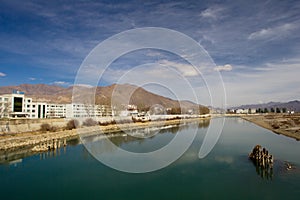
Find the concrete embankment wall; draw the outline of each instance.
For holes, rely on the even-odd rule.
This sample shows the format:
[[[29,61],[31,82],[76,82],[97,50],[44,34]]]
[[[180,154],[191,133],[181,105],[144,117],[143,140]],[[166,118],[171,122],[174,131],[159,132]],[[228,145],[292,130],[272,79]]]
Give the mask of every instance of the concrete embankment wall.
[[[72,129],[74,130],[68,130],[56,132],[47,132],[43,134],[27,136],[19,136],[9,138],[1,139],[0,142],[0,152],[3,151],[18,149],[26,147],[32,147],[37,145],[44,144],[48,146],[52,145],[54,141],[62,143],[62,141],[69,141],[67,140],[78,138],[78,134],[76,129]]]
[[[72,119],[60,118],[62,119],[18,119],[0,120],[0,132],[9,132],[18,133],[23,132],[38,131],[41,129],[41,125],[44,124],[49,124],[49,125],[54,127],[61,128],[66,127],[67,122]],[[100,122],[103,123],[109,123],[113,121],[114,120],[129,120],[132,118],[130,117],[113,117],[115,118],[109,117],[101,117],[103,118],[95,119],[95,120]],[[77,119],[81,126],[85,119]]]
[[[0,132],[8,132],[6,131],[13,132],[23,132],[36,131],[40,130],[42,124],[49,124],[52,126],[54,126],[60,128],[65,127],[68,120],[64,119],[11,119],[7,120],[1,120],[0,123]]]
[[[66,139],[66,141],[77,138],[80,136],[83,137],[101,134],[103,133],[107,134],[114,133],[120,131],[151,127],[171,125],[179,124],[185,122],[189,122],[198,121],[200,118],[193,118],[189,119],[184,119],[184,122],[180,119],[169,120],[165,121],[142,122],[132,123],[116,124],[112,124],[105,126],[97,126],[99,125],[88,127],[82,127],[77,129],[69,130],[63,130],[56,132],[37,132],[37,134],[30,134],[24,135],[20,134],[16,134],[10,137],[0,138],[0,152],[4,150],[4,151],[23,148],[24,147],[32,146],[33,147],[38,145],[41,146],[48,146],[52,144],[60,141]]]
[[[36,131],[40,130],[42,124],[49,124],[49,125],[54,127],[61,128],[66,127],[67,122],[71,119],[67,119],[63,118],[64,119],[18,119],[0,120],[0,133],[3,132],[9,132],[16,133],[25,132]],[[156,120],[167,120],[179,118],[204,118],[209,116],[207,115],[201,115],[203,116],[197,115],[160,115],[154,116],[156,115],[152,116],[151,115],[151,119],[155,121]],[[97,121],[103,123],[109,123],[113,121],[121,122],[124,121],[129,121],[133,118],[129,116],[127,117],[103,117],[95,119]],[[79,120],[81,126],[82,122],[86,119],[77,119]]]

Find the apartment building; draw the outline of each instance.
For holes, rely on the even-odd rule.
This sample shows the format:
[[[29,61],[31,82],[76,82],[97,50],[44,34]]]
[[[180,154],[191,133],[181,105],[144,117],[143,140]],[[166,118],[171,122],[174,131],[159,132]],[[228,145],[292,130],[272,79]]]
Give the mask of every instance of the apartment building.
[[[51,103],[46,105],[46,117],[49,118],[65,118],[66,116],[66,104],[57,104]]]
[[[114,116],[115,111],[110,106],[106,105],[96,105],[74,104],[60,104],[40,102],[33,102],[32,98],[27,98],[23,92],[17,91],[13,91],[13,94],[8,94],[0,95],[0,118],[33,118],[31,119],[38,118],[84,118],[89,117],[93,118],[95,117]]]

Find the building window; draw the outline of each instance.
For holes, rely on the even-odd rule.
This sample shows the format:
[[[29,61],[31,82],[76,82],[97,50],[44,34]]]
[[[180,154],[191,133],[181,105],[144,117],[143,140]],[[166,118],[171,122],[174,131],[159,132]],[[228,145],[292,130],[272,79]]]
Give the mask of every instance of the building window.
[[[13,112],[22,112],[23,102],[23,98],[19,97],[14,97],[14,99]]]

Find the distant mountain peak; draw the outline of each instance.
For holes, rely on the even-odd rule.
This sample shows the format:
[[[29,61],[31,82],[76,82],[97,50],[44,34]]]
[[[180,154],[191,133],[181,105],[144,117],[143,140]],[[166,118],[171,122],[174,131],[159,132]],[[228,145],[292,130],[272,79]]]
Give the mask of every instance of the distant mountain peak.
[[[275,108],[285,108],[289,110],[294,110],[296,112],[300,112],[300,101],[298,100],[291,100],[293,101],[285,102],[274,102],[272,101],[267,103],[257,104],[252,104],[244,105],[233,107],[230,108],[235,109],[245,109],[252,108],[256,109],[261,108],[261,109],[268,108],[266,109]]]
[[[141,87],[136,86],[131,84],[112,84],[112,85],[100,87],[101,86],[96,87],[95,93],[95,100],[96,104],[102,104],[109,105],[111,104],[112,96],[114,94],[113,99],[118,103],[126,102],[130,104],[134,104],[140,107],[150,107],[156,104],[159,104],[166,108],[173,108],[181,106],[185,109],[190,108],[199,109],[199,106],[206,108],[205,106],[198,105],[190,101],[180,101],[175,100],[152,93],[148,91]],[[55,85],[39,84],[23,84],[16,86],[8,86],[0,87],[0,94],[8,94],[12,92],[12,90],[17,90],[25,92],[25,95],[31,97],[35,101],[43,101],[54,103],[71,103],[72,101],[73,90],[74,86],[71,86],[67,88]],[[131,99],[125,99],[129,97]],[[127,92],[130,91],[130,93]]]

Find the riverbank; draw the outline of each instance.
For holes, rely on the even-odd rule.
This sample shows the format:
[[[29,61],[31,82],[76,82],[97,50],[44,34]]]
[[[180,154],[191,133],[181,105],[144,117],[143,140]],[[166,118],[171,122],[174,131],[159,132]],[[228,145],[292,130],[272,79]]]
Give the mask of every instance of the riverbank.
[[[58,148],[63,145],[67,142],[71,140],[78,139],[78,141],[80,137],[90,136],[100,134],[111,134],[122,131],[152,127],[161,127],[165,126],[185,123],[194,122],[198,121],[200,123],[205,120],[210,119],[210,117],[203,118],[176,119],[158,121],[140,122],[132,123],[114,124],[110,124],[103,126],[98,125],[94,126],[83,127],[71,130],[63,130],[55,132],[44,132],[38,131],[23,133],[17,133],[1,135],[0,138],[0,154],[4,152],[4,153],[22,149],[28,149],[31,151],[46,151],[50,149],[54,149]]]
[[[272,131],[277,134],[281,134],[295,139],[300,141],[300,115],[294,115],[274,114],[266,114],[262,115],[251,115],[241,116],[241,119],[242,118],[257,125]]]

